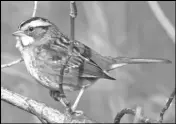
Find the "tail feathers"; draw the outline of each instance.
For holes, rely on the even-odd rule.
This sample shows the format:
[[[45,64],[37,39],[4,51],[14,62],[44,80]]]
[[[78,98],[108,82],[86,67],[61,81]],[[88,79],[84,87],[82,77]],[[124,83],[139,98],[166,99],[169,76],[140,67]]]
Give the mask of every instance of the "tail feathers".
[[[116,80],[116,79],[110,76],[109,75],[105,70],[104,73],[103,78],[111,80]]]
[[[108,71],[112,70],[118,67],[129,64],[143,64],[158,63],[164,63],[166,64],[173,63],[169,60],[165,59],[153,58],[155,59],[150,58],[152,59],[144,58],[134,58],[120,57],[116,57],[118,58],[114,58],[115,61],[117,61],[108,68],[110,69],[106,71]]]

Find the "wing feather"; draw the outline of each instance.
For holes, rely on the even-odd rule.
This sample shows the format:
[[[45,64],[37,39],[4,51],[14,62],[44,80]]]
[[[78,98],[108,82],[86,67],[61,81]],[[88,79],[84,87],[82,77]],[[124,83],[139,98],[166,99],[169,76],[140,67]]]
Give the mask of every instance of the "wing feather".
[[[105,73],[104,72],[98,65],[95,61],[91,59],[91,49],[79,43],[79,45],[77,42],[76,51],[73,52],[77,52],[82,56],[72,56],[69,61],[64,71],[64,76],[72,77],[77,76],[75,77],[98,78],[104,78],[113,79]],[[49,44],[41,46],[39,47],[43,47],[39,49],[43,51],[39,51],[36,57],[37,59],[38,57],[38,61],[44,62],[44,66],[40,68],[40,71],[43,73],[49,73],[53,75],[60,75],[60,71],[62,67],[65,63],[65,59],[68,54],[67,49],[64,48],[56,44],[52,44],[54,43],[50,44]]]

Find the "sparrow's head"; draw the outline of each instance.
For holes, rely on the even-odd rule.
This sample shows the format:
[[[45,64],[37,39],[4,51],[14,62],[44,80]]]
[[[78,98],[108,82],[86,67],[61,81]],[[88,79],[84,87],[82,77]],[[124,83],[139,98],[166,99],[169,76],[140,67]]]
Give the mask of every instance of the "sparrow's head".
[[[21,40],[21,45],[24,47],[29,46],[33,44],[41,44],[48,41],[49,40],[42,40],[48,38],[53,37],[53,35],[57,35],[57,27],[52,23],[48,20],[40,17],[34,17],[32,18],[31,18],[23,22],[19,25],[19,30],[13,33],[14,36],[19,38],[20,42]]]

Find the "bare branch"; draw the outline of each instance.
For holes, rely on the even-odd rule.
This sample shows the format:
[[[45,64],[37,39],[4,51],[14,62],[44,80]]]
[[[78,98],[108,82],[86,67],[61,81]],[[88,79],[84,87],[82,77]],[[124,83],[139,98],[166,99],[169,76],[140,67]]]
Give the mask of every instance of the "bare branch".
[[[165,106],[161,111],[160,116],[160,118],[157,122],[156,120],[152,120],[142,116],[141,113],[141,109],[137,109],[136,111],[132,109],[128,108],[126,108],[122,110],[118,113],[117,114],[114,120],[114,123],[120,123],[121,118],[126,114],[129,114],[135,116],[134,122],[137,123],[137,122],[150,123],[162,123],[163,119],[163,116],[165,112],[169,107],[170,106],[172,101],[175,96],[175,87],[169,98]]]
[[[63,86],[62,88],[63,80],[64,71],[72,55],[73,48],[74,44],[74,32],[75,28],[74,30],[75,25],[74,21],[76,17],[77,13],[76,3],[74,1],[70,1],[70,40],[71,38],[70,45],[68,47],[68,55],[65,61],[63,66],[60,71],[60,78],[59,76],[60,81],[59,79],[60,85],[59,83],[60,87],[59,85],[60,91],[60,93],[64,95]],[[69,111],[72,112],[72,109],[71,111],[69,100],[68,102],[66,98],[61,99],[63,100],[65,101],[63,101],[65,105],[69,105],[66,107],[69,107]]]
[[[173,43],[175,43],[175,31],[174,27],[165,15],[161,8],[160,7],[157,1],[148,1],[146,2],[150,5],[149,6],[153,12],[157,19],[160,23],[162,26],[166,31],[169,37],[172,39]]]
[[[77,16],[77,11],[76,2],[74,1],[70,1],[70,38],[71,42],[69,46],[69,53],[71,56],[74,44],[75,32],[75,19]]]
[[[172,39],[173,43],[175,43],[175,31],[174,27],[169,20],[165,15],[161,8],[160,7],[157,1],[148,1],[146,2],[150,5],[149,6],[155,15],[157,19],[166,31],[169,37]],[[175,88],[174,90],[171,94],[164,108],[161,110],[160,115],[160,119],[157,121],[160,123],[162,123],[163,119],[163,116],[165,112],[169,107],[175,95]]]
[[[167,102],[166,103],[165,107],[161,110],[160,115],[160,119],[157,121],[160,123],[162,123],[164,114],[171,104],[173,99],[175,96],[175,87],[169,98]]]
[[[74,41],[75,31],[75,19],[77,15],[77,11],[76,2],[74,1],[70,1],[70,38],[73,42]]]
[[[37,5],[38,1],[34,1],[34,7],[32,17],[35,17],[37,9]]]
[[[114,120],[114,123],[120,123],[121,118],[126,114],[129,114],[135,116],[136,115],[136,111],[132,109],[128,108],[126,108],[122,110],[118,113],[117,114]],[[141,117],[138,117],[139,120],[144,123],[151,123],[152,121],[152,120],[145,117],[139,116]]]
[[[48,123],[62,123],[67,122],[67,123],[71,122],[80,123],[95,123],[95,122],[89,119],[85,116],[83,115],[76,117],[78,116],[74,116],[72,117],[67,114],[64,113],[64,114],[57,110],[47,106],[43,103],[41,103],[37,101],[31,99],[16,93],[13,93],[13,92],[3,88],[2,86],[1,89],[1,100],[2,100],[17,107],[30,113],[44,120]]]
[[[23,61],[23,60],[24,59],[20,58],[16,60],[7,64],[1,65],[1,69],[9,67],[17,64]],[[38,1],[34,1],[34,7],[32,17],[35,17],[37,9],[37,5]]]
[[[5,64],[1,65],[1,69],[9,67],[17,64],[23,61],[23,60],[24,59],[20,58],[16,60],[7,64]]]
[[[135,110],[133,110],[129,108],[126,108],[122,110],[118,113],[117,114],[114,120],[114,123],[120,123],[121,118],[126,114],[136,115],[135,114]]]
[[[47,121],[41,118],[40,115],[38,116],[36,116],[41,122],[43,124],[47,123]]]
[[[71,1],[70,4],[70,36],[71,42],[69,46],[69,51],[68,51],[70,55],[68,56],[65,62],[63,68],[62,66],[61,72],[60,72],[62,76],[60,78],[61,83],[63,81],[62,77],[63,79],[63,76],[64,70],[71,56],[73,47],[74,35],[74,26],[75,28],[74,24],[75,26],[74,21],[77,15],[77,10],[75,1]]]

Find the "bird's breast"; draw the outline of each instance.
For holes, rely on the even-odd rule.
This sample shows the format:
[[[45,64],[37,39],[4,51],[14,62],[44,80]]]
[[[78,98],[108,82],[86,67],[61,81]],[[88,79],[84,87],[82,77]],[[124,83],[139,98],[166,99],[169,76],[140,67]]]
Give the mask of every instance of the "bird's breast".
[[[57,90],[59,89],[59,85],[58,78],[56,81],[56,76],[59,76],[57,75],[52,75],[46,74],[47,72],[45,73],[41,72],[41,67],[39,67],[39,63],[40,62],[42,61],[39,61],[38,61],[34,52],[27,51],[23,51],[22,54],[27,70],[34,79],[36,79],[37,82],[47,88],[51,90]],[[72,80],[64,79],[63,86],[64,91],[70,91],[68,92],[78,90],[82,87],[78,87],[76,82],[74,83],[73,84]],[[41,66],[43,64],[41,63],[40,63]]]
[[[25,64],[27,70],[33,78],[37,80],[38,82],[46,87],[50,87],[50,85],[49,80],[48,82],[45,78],[44,80],[45,77],[41,75],[38,67],[36,67],[36,62],[34,53],[29,51],[23,51],[22,55],[24,60]]]
[[[38,79],[38,74],[37,76],[38,70],[35,66],[34,64],[35,60],[35,57],[34,57],[32,52],[30,52],[24,51],[22,54],[24,60],[27,70],[34,78]]]

